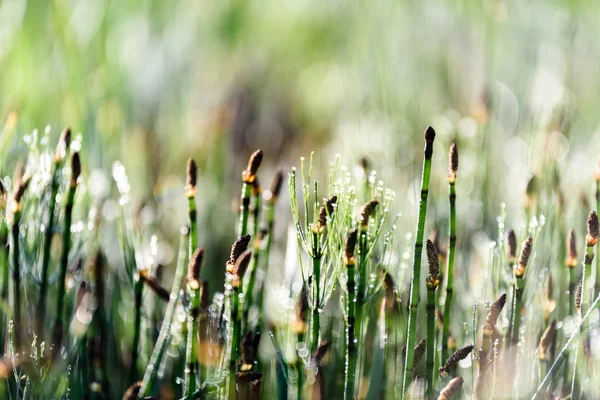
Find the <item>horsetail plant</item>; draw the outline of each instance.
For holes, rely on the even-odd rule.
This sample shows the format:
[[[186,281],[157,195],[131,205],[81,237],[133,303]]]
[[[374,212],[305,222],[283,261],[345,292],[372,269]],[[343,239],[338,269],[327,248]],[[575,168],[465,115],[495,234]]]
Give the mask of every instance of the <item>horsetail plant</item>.
[[[595,190],[596,210],[600,210],[600,161],[596,164],[595,175],[595,183],[596,185]],[[594,290],[595,295],[600,295],[600,257],[597,256],[595,265],[596,269],[595,284],[595,292]],[[600,246],[598,246],[596,252],[600,251]]]
[[[423,168],[422,172],[419,211],[417,223],[413,260],[410,301],[410,309],[407,326],[407,343],[406,348],[410,349],[414,347],[417,318],[417,313],[420,295],[420,274],[423,239],[427,209],[427,204],[432,155],[433,155],[433,144],[435,137],[435,132],[432,127],[428,127],[425,131],[424,135],[425,143]],[[402,383],[402,399],[406,398],[408,387],[412,379],[413,361],[413,353],[407,350]]]
[[[13,336],[14,346],[19,352],[22,348],[22,342],[25,332],[21,321],[21,280],[20,257],[19,247],[21,215],[22,206],[21,201],[26,190],[30,182],[30,178],[21,177],[18,182],[13,192],[11,201],[12,221],[12,267],[13,289]]]
[[[576,267],[578,263],[577,259],[578,257],[576,241],[576,236],[575,232],[572,228],[569,232],[567,239],[567,257],[565,263],[569,270],[569,291],[570,295],[568,303],[569,315],[574,315],[575,308],[574,304],[574,299],[575,289],[577,284],[576,277]]]
[[[59,176],[62,168],[63,162],[70,145],[71,137],[71,131],[68,126],[62,133],[53,158],[51,170],[50,195],[48,209],[48,222],[44,234],[44,244],[43,248],[40,290],[37,309],[38,313],[36,321],[36,333],[39,340],[43,340],[44,334],[44,326],[46,310],[48,283],[48,270],[50,262],[50,253],[52,238],[54,231],[54,222],[56,203],[56,199],[59,187]]]
[[[492,343],[492,337],[496,330],[497,321],[506,303],[507,298],[506,294],[502,294],[491,306],[486,319],[486,323],[483,328],[482,337],[482,346],[479,352],[479,372],[475,384],[473,398],[481,400],[488,399],[493,397],[490,386],[488,369],[495,356],[491,353]]]
[[[229,342],[229,369],[228,392],[230,398],[234,398],[236,391],[236,363],[238,359],[240,349],[241,333],[241,309],[240,305],[241,287],[244,275],[252,258],[252,254],[251,250],[246,250],[237,256],[234,263],[227,265],[227,273],[232,276],[228,280],[232,292],[231,299],[231,306],[230,323],[232,326],[232,331],[231,338]]]
[[[242,185],[240,209],[240,217],[238,231],[239,236],[245,236],[248,232],[248,223],[250,208],[250,203],[252,187],[257,178],[256,175],[259,168],[262,162],[263,156],[262,150],[256,150],[250,157],[246,168],[242,174]]]
[[[590,284],[593,283],[592,265],[595,254],[594,253],[594,248],[598,242],[600,233],[600,225],[598,216],[594,210],[589,215],[587,220],[586,253],[584,259],[584,264],[582,280],[582,287],[583,293],[582,304],[586,312],[590,305],[595,288]]]
[[[54,325],[54,333],[53,338],[57,351],[62,342],[63,330],[63,316],[65,312],[65,306],[64,306],[66,291],[66,277],[68,266],[69,253],[71,246],[71,226],[73,209],[76,190],[78,186],[79,179],[81,172],[81,160],[78,152],[74,152],[71,158],[71,178],[65,204],[65,216],[63,234],[63,245],[60,262],[60,274],[58,282],[59,287],[57,300],[56,317]]]
[[[440,375],[443,376],[451,375],[460,361],[468,357],[474,349],[474,345],[467,345],[457,350],[449,356],[446,360],[444,365],[439,370]]]
[[[429,267],[429,275],[426,280],[427,294],[427,302],[426,306],[427,316],[427,340],[426,363],[426,373],[425,378],[427,382],[427,398],[431,399],[433,397],[434,379],[435,342],[435,313],[436,307],[435,296],[436,290],[439,284],[439,272],[440,270],[438,254],[433,242],[428,239],[426,243],[426,250]]]
[[[530,236],[524,243],[521,251],[517,265],[514,268],[514,272],[516,280],[515,299],[514,304],[512,326],[512,336],[511,340],[514,345],[518,344],[520,333],[520,326],[522,315],[522,299],[524,287],[524,277],[526,270],[532,251],[533,240]]]
[[[356,303],[356,291],[355,268],[356,261],[355,254],[355,250],[357,242],[358,231],[356,228],[351,230],[346,237],[343,261],[346,267],[347,275],[347,281],[346,290],[347,294],[346,309],[346,364],[345,373],[346,377],[345,384],[345,399],[352,399],[355,397],[354,393],[357,357],[357,349],[355,327],[356,317],[355,313]]]
[[[446,278],[443,328],[442,339],[442,351],[441,355],[443,360],[448,356],[448,346],[449,328],[451,317],[451,311],[454,288],[454,263],[456,243],[456,195],[455,186],[459,161],[457,146],[454,142],[450,147],[449,156],[449,174],[447,178],[449,186],[449,208],[450,212],[449,237],[449,246],[446,273]]]
[[[187,334],[185,380],[186,395],[189,397],[193,394],[196,388],[196,381],[198,369],[198,363],[197,359],[198,353],[198,340],[197,336],[198,320],[198,316],[200,312],[200,290],[201,286],[200,279],[200,274],[204,253],[204,248],[197,248],[194,252],[188,265],[187,284],[188,290],[190,297],[190,304],[187,317]]]

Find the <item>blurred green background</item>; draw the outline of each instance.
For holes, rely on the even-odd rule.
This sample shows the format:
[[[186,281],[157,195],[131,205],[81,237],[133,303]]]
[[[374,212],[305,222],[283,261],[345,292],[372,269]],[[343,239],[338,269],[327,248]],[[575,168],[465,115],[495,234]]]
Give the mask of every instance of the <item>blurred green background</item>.
[[[592,200],[592,175],[598,152],[599,60],[600,9],[595,1],[381,1],[376,3],[331,1],[118,1],[96,0],[32,1],[4,0],[0,2],[0,112],[4,122],[2,175],[11,175],[15,164],[26,152],[23,136],[51,125],[53,139],[66,124],[82,134],[82,150],[89,191],[100,200],[109,197],[111,163],[121,159],[128,171],[134,207],[148,211],[146,220],[174,245],[179,226],[185,222],[184,169],[186,159],[192,155],[200,166],[199,188],[200,242],[219,266],[234,236],[235,200],[239,195],[239,176],[251,151],[261,147],[265,153],[264,179],[270,180],[276,167],[287,169],[314,150],[322,167],[338,152],[348,166],[367,155],[385,183],[397,192],[397,211],[403,212],[401,233],[413,230],[424,127],[432,124],[437,131],[433,183],[439,195],[433,197],[433,214],[443,232],[446,219],[445,157],[450,141],[457,140],[461,154],[459,215],[467,231],[494,234],[501,201],[508,203],[508,224],[523,224],[522,198],[525,185],[533,173],[545,179],[546,187],[556,188],[555,169],[561,170],[561,181],[569,183],[570,212],[578,218],[578,203]],[[554,196],[541,190],[540,207],[542,214],[555,207]],[[282,221],[289,220],[287,197],[280,204]],[[285,235],[285,222],[276,227]]]

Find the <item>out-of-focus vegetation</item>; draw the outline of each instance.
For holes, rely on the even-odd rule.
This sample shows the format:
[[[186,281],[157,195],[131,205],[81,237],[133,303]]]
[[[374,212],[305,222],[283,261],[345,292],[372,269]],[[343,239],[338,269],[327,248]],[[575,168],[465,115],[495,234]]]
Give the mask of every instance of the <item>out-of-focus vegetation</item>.
[[[182,397],[190,382],[185,370],[189,309],[187,279],[182,285],[183,303],[166,305],[135,279],[145,267],[160,266],[156,281],[177,290],[176,264],[186,265],[193,252],[180,252],[182,226],[189,223],[185,168],[189,156],[197,162],[197,245],[205,248],[201,280],[209,283],[212,305],[210,320],[225,332],[200,328],[201,345],[229,351],[216,365],[215,355],[200,355],[198,384],[224,382],[218,394],[231,395],[232,369],[225,362],[239,350],[232,342],[232,288],[223,285],[230,245],[244,232],[238,227],[240,177],[250,153],[260,147],[265,155],[258,178],[265,189],[279,168],[287,174],[314,150],[312,178],[320,179],[316,213],[327,195],[338,195],[343,222],[326,222],[321,245],[334,249],[322,258],[323,287],[314,289],[314,259],[322,249],[310,242],[313,226],[299,192],[313,193],[311,178],[290,197],[284,189],[277,204],[264,197],[258,224],[250,217],[249,232],[255,239],[273,211],[277,217],[258,250],[267,284],[259,272],[252,312],[242,309],[242,326],[264,331],[255,372],[263,372],[262,393],[317,393],[340,396],[345,378],[356,381],[356,397],[379,397],[378,381],[391,397],[402,392],[411,269],[421,186],[424,127],[436,128],[424,237],[437,237],[442,263],[441,281],[436,297],[437,311],[444,312],[447,286],[444,280],[450,231],[447,155],[451,142],[460,148],[460,168],[456,182],[456,257],[452,318],[435,326],[435,367],[442,366],[444,329],[459,346],[474,344],[476,357],[450,373],[464,377],[463,395],[473,395],[482,351],[522,375],[513,386],[503,385],[510,378],[498,373],[495,395],[500,399],[533,394],[552,363],[535,359],[542,332],[556,319],[558,335],[549,361],[576,331],[597,290],[584,303],[582,315],[576,315],[573,296],[581,279],[588,212],[597,208],[595,164],[600,157],[598,47],[600,8],[594,1],[382,1],[378,3],[297,1],[120,1],[96,0],[29,1],[7,0],[0,2],[0,172],[7,194],[0,235],[14,254],[12,197],[21,179],[30,177],[17,233],[21,254],[1,265],[19,268],[25,351],[7,365],[16,366],[7,387],[12,396],[89,395],[87,382],[98,384],[105,399],[119,395],[135,380],[152,377],[149,393]],[[358,342],[354,376],[344,373],[348,279],[342,254],[349,229],[359,225],[358,210],[374,193],[389,200],[374,218],[373,252],[359,258],[356,274],[357,296]],[[597,396],[590,383],[598,363],[598,311],[593,311],[582,348],[565,357],[568,366],[552,372],[552,391]],[[389,346],[372,361],[364,357],[383,340],[374,331],[381,322],[377,310],[385,287],[381,268],[395,281],[399,329],[389,333]],[[515,285],[523,283],[512,274],[505,235],[513,227],[520,243],[532,234],[534,253],[520,294],[524,316],[515,323]],[[288,326],[302,287],[309,287],[310,329],[305,332]],[[71,176],[70,155],[79,153],[84,169],[77,183],[71,224],[65,223]],[[498,332],[480,331],[491,303],[506,291],[509,303],[498,319]],[[65,292],[65,348],[61,349],[54,337],[59,294]],[[53,147],[63,125],[72,127],[73,141],[57,166]],[[579,259],[571,270],[565,266],[567,232],[572,227],[579,238]],[[105,262],[108,300],[98,313],[95,268]],[[425,337],[426,275],[423,271],[415,344]],[[331,350],[321,373],[311,354],[318,351],[319,338],[330,340]],[[162,372],[147,368],[162,338],[167,341]],[[108,347],[105,360],[92,366],[86,379],[80,369],[101,345]],[[8,345],[8,317],[1,326],[6,361],[16,352]],[[39,307],[48,297],[48,327],[39,328]],[[173,338],[160,330],[164,315],[174,315]],[[588,270],[587,288],[596,286],[597,261]],[[435,371],[435,394],[450,380]],[[429,377],[431,368],[415,363],[415,375]],[[422,395],[429,386],[420,379],[410,393]],[[5,317],[15,308],[2,291]],[[63,265],[68,265],[66,288],[59,289]],[[353,177],[337,184],[330,171]],[[312,330],[326,302],[316,339]],[[300,221],[293,229],[289,200]],[[376,170],[368,187],[361,179]],[[251,193],[251,209],[262,194]],[[554,298],[542,295],[547,287],[554,289]],[[307,236],[296,244],[297,228]],[[217,312],[225,303],[225,323]],[[71,370],[71,379],[57,376]]]

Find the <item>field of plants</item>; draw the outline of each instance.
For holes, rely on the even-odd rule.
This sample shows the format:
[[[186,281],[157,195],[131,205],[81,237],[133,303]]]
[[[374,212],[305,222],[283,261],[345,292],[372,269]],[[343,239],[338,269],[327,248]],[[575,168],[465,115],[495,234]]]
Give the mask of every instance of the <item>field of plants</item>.
[[[600,207],[600,78],[597,72],[600,7],[592,1],[442,1],[322,2],[228,1],[122,2],[79,0],[45,2],[6,0],[0,7],[0,399],[551,399],[600,399],[600,224],[596,212]]]

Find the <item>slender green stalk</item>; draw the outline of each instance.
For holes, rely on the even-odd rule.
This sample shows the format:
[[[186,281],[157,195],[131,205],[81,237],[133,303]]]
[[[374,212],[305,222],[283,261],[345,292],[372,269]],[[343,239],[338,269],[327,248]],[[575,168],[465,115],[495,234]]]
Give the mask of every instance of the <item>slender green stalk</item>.
[[[63,245],[60,262],[60,274],[58,282],[59,287],[57,300],[56,317],[54,325],[54,344],[58,349],[61,346],[63,334],[63,317],[65,314],[66,280],[69,252],[71,244],[71,232],[72,214],[75,195],[78,183],[78,179],[81,172],[81,165],[80,158],[78,153],[74,153],[71,160],[72,170],[72,176],[65,203],[65,215],[63,231],[63,238],[62,245]]]
[[[248,232],[248,221],[250,209],[250,202],[252,186],[256,179],[256,174],[261,163],[262,162],[263,154],[262,150],[256,150],[250,157],[246,168],[242,174],[242,182],[243,182],[241,194],[240,213],[238,232],[239,236],[245,236]]]
[[[254,293],[257,271],[258,271],[261,252],[261,245],[266,231],[262,230],[258,232],[258,236],[255,236],[254,243],[254,251],[253,255],[252,266],[248,280],[248,283],[244,291],[245,297],[242,319],[243,325],[247,331],[250,326],[248,318],[250,309],[253,305],[254,301]]]
[[[511,229],[508,233],[507,237],[508,257],[508,267],[511,272],[514,270],[514,265],[516,260],[517,242],[515,231]],[[513,323],[515,302],[516,286],[516,282],[511,282],[510,303],[508,319],[509,323],[509,326],[506,333],[505,340],[506,343],[510,342],[512,338]]]
[[[144,396],[150,396],[164,354],[168,345],[171,334],[171,329],[179,298],[179,293],[183,277],[186,270],[186,260],[188,253],[187,249],[188,243],[189,228],[182,228],[177,265],[170,295],[169,301],[161,327],[159,337],[154,348],[146,369],[144,375],[140,392]]]
[[[68,127],[63,132],[59,141],[52,164],[50,188],[50,196],[48,208],[48,220],[44,234],[44,243],[42,257],[42,266],[41,275],[40,294],[38,300],[36,324],[36,332],[39,341],[43,341],[44,335],[44,326],[46,310],[48,283],[48,271],[50,260],[50,253],[52,238],[54,231],[54,220],[55,216],[56,200],[59,184],[59,177],[65,154],[69,146],[71,133]]]
[[[567,340],[554,362],[539,385],[536,391],[532,396],[532,400],[535,400],[542,397],[544,388],[549,384],[555,371],[558,370],[567,357],[573,342],[584,331],[583,329],[579,329]],[[600,296],[597,296],[593,303],[592,303],[583,317],[580,323],[582,325],[587,322],[588,318],[592,313],[592,311],[600,305]]]
[[[9,258],[8,235],[8,228],[6,222],[2,221],[0,224],[0,266],[2,277],[2,284],[0,288],[0,298],[8,305],[9,287]],[[5,349],[5,335],[8,329],[7,318],[3,312],[0,318],[0,349]]]
[[[130,380],[132,382],[137,381],[138,371],[139,345],[141,334],[142,299],[143,290],[144,286],[144,282],[137,270],[134,277],[134,306],[135,310],[134,325],[134,333],[131,351]]]
[[[448,355],[448,346],[449,328],[451,317],[452,302],[454,289],[453,278],[454,263],[456,242],[456,194],[455,190],[456,174],[458,166],[458,153],[455,143],[450,146],[449,159],[450,173],[448,177],[449,189],[449,217],[450,221],[449,232],[449,244],[445,291],[446,293],[444,307],[444,315],[442,338],[442,360],[446,359]]]
[[[410,310],[407,327],[407,342],[406,349],[410,349],[414,348],[416,328],[417,320],[416,322],[420,293],[420,275],[424,228],[427,210],[427,204],[430,174],[431,170],[431,162],[433,151],[433,144],[435,136],[435,131],[429,126],[425,132],[425,144],[423,168],[422,174],[419,211],[415,241],[415,245],[413,258],[412,281],[410,299]],[[406,351],[405,365],[402,382],[402,400],[406,397],[409,386],[412,378],[413,362],[414,355],[412,351]]]
[[[426,306],[427,318],[426,358],[426,367],[425,376],[427,383],[427,398],[432,400],[435,381],[434,377],[435,357],[435,317],[436,299],[435,292],[439,284],[440,274],[439,256],[434,243],[427,239],[426,246],[429,269],[429,275],[426,280],[427,294],[427,302]]]
[[[319,244],[319,233],[313,232],[312,236],[313,238],[313,276],[312,274],[314,289],[313,296],[313,300],[311,328],[311,354],[317,349],[319,344],[320,322],[320,306],[319,301],[320,297],[321,263],[321,258]]]
[[[203,248],[197,248],[189,261],[187,282],[188,290],[190,297],[190,305],[187,318],[187,330],[188,334],[187,338],[186,355],[185,380],[186,394],[188,397],[192,396],[196,388],[196,381],[198,369],[198,363],[197,359],[198,353],[198,339],[197,334],[198,322],[198,318],[200,311],[200,272],[204,250]]]
[[[357,365],[357,348],[355,326],[356,292],[355,269],[356,260],[354,256],[358,230],[354,229],[347,234],[343,260],[346,267],[347,275],[347,280],[346,289],[347,293],[346,328],[346,353],[345,384],[345,399],[350,400],[355,398],[354,394],[356,369]]]
[[[25,180],[21,179],[17,184],[13,194],[12,203],[13,216],[12,227],[12,266],[13,288],[13,334],[14,346],[16,351],[20,352],[22,349],[21,345],[23,341],[25,333],[22,326],[21,319],[21,281],[19,241],[21,216],[21,199],[29,183],[29,179]]]
[[[511,340],[514,345],[518,344],[520,333],[520,329],[523,291],[524,287],[524,277],[529,259],[532,251],[533,240],[530,236],[524,243],[519,259],[518,264],[514,269],[516,281],[515,300],[514,305],[512,327],[512,336]]]
[[[188,214],[190,230],[189,251],[189,256],[190,260],[188,272],[188,282],[187,287],[190,298],[190,307],[188,311],[187,322],[187,334],[185,378],[184,382],[185,392],[188,397],[192,395],[196,388],[197,356],[197,317],[199,313],[200,289],[200,264],[195,268],[197,262],[201,263],[203,253],[203,249],[198,249],[197,228],[197,214],[195,201],[197,177],[197,168],[194,160],[190,158],[187,163],[186,170],[186,180],[185,193],[188,200]]]

